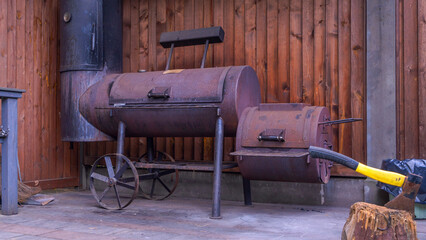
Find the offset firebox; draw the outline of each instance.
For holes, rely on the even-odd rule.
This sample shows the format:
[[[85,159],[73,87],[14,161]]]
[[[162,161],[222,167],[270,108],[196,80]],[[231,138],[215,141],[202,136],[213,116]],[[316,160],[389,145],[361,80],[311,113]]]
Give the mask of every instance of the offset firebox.
[[[260,104],[260,87],[255,71],[249,66],[234,66],[211,68],[203,68],[210,43],[221,43],[224,39],[224,30],[218,27],[163,33],[160,40],[162,46],[170,49],[165,71],[129,73],[121,73],[121,1],[81,0],[62,0],[61,5],[61,33],[62,135],[63,141],[96,141],[117,139],[117,152],[108,154],[96,160],[90,173],[90,188],[96,200],[102,207],[110,209],[121,209],[129,205],[138,194],[150,199],[163,199],[171,195],[176,188],[179,177],[178,170],[214,171],[212,218],[220,218],[221,170],[239,166],[243,179],[245,204],[251,204],[250,189],[250,180],[258,180],[325,183],[329,180],[331,163],[325,160],[308,157],[308,148],[312,145],[332,149],[331,125],[355,120],[330,121],[330,115],[327,108],[310,106],[305,104]],[[155,151],[153,137],[210,137],[215,137],[214,163],[186,162],[176,162],[168,153]],[[199,69],[169,69],[174,47],[183,47],[204,44],[205,50]],[[134,162],[123,155],[125,136],[136,137],[147,137],[147,152]],[[223,162],[223,136],[236,137],[236,151],[231,154],[237,156],[237,162]]]
[[[331,162],[316,158],[312,159],[309,155],[308,150],[309,146],[317,146],[329,149],[332,149],[332,133],[330,125],[326,122],[330,120],[330,115],[328,109],[324,107],[319,107],[302,104],[261,104],[257,107],[246,108],[240,119],[236,140],[236,151],[231,154],[237,156],[238,165],[241,173],[244,178],[255,180],[260,180],[294,182],[327,183],[330,177]]]

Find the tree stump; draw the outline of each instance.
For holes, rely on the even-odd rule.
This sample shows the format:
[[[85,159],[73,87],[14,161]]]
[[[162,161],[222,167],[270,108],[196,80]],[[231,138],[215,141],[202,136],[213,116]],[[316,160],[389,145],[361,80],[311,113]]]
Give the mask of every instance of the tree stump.
[[[342,240],[353,240],[370,239],[381,240],[396,239],[400,240],[405,239],[409,240],[413,239],[417,240],[416,225],[410,213],[406,211],[392,209],[363,202],[357,202],[351,206],[350,214],[343,228],[342,236]]]

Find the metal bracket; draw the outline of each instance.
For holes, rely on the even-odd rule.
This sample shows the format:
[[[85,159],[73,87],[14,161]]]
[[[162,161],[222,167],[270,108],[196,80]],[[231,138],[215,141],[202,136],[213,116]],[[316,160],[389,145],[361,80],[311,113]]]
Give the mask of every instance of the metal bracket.
[[[10,130],[8,127],[6,130],[2,127],[4,126],[0,126],[0,138],[4,138],[7,137]]]
[[[332,125],[336,124],[349,123],[358,121],[362,121],[364,119],[360,118],[349,118],[345,119],[342,119],[329,121],[319,122],[318,125]]]

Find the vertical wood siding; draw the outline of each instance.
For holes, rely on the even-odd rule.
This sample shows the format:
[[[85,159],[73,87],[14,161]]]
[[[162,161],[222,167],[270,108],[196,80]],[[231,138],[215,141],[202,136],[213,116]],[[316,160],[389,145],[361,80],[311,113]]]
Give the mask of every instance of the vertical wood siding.
[[[333,119],[365,116],[365,0],[236,0],[232,1],[218,0],[124,0],[123,31],[123,52],[124,68],[126,72],[133,72],[139,69],[160,70],[164,68],[169,49],[163,49],[158,45],[159,35],[163,32],[221,25],[225,30],[225,43],[212,45],[207,56],[206,67],[249,64],[256,70],[262,87],[262,101],[267,102],[302,102],[329,107]],[[21,0],[14,1],[0,0],[0,86],[19,88],[27,90],[18,104],[19,120],[19,159],[23,180],[29,182],[40,179],[44,187],[63,187],[78,185],[78,144],[62,143],[60,133],[60,85],[58,67],[58,2],[54,0],[39,1]],[[426,157],[426,9],[425,1],[411,0],[396,0],[397,14],[397,68],[397,149],[399,158]],[[165,138],[156,140],[157,149],[173,154],[177,159],[209,161],[213,159],[213,138]],[[365,122],[334,127],[334,148],[361,161],[365,161]],[[186,48],[177,48],[171,64],[171,68],[199,67],[203,46]],[[85,155],[90,159],[108,152],[115,152],[115,142],[85,144]],[[146,138],[133,138],[126,140],[126,155],[136,158],[146,151]],[[234,138],[225,139],[225,159],[232,160],[227,154],[234,149]],[[333,174],[350,174],[337,166]]]
[[[397,149],[397,155],[399,159],[412,158],[426,158],[426,57],[426,5],[425,1],[418,0],[396,0],[397,26],[396,38],[397,56]]]
[[[0,0],[0,86],[5,87],[25,89],[22,99],[18,100],[18,135],[18,155],[23,182],[32,182],[39,180],[43,188],[64,187],[78,185],[78,144],[74,144],[72,150],[70,143],[62,143],[60,133],[60,82],[58,68],[58,2],[54,0],[37,1],[27,0]]]
[[[236,0],[232,1],[218,0],[170,0],[150,1],[124,0],[123,44],[124,70],[133,72],[143,68],[151,71],[164,69],[169,49],[163,49],[158,43],[161,32],[216,26],[222,26],[225,31],[224,43],[211,45],[207,56],[206,67],[216,67],[234,65],[249,65],[255,69],[259,78],[263,102],[301,102],[329,107],[333,119],[356,117],[365,118],[365,29],[365,0],[303,0]],[[173,154],[176,159],[211,161],[213,157],[213,138],[157,138],[156,149]],[[365,163],[365,122],[334,126],[334,145],[336,150]],[[171,68],[186,68],[199,67],[203,46],[175,49]],[[146,150],[146,140],[142,138],[135,138],[128,141],[130,152],[125,153],[135,158]],[[234,138],[226,138],[224,160],[234,160],[227,154],[234,149]],[[87,144],[89,154],[92,147],[114,151],[114,144],[100,143],[96,145]],[[333,173],[339,175],[348,175],[353,174],[340,167],[335,167]]]

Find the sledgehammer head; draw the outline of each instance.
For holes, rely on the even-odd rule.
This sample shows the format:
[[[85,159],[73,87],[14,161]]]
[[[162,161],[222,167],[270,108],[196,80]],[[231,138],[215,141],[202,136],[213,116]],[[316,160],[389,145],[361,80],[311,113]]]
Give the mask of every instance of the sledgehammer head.
[[[415,174],[410,174],[406,177],[402,187],[402,192],[392,200],[388,202],[385,206],[386,207],[393,209],[404,210],[410,212],[414,217],[414,202],[423,179],[423,177]]]

